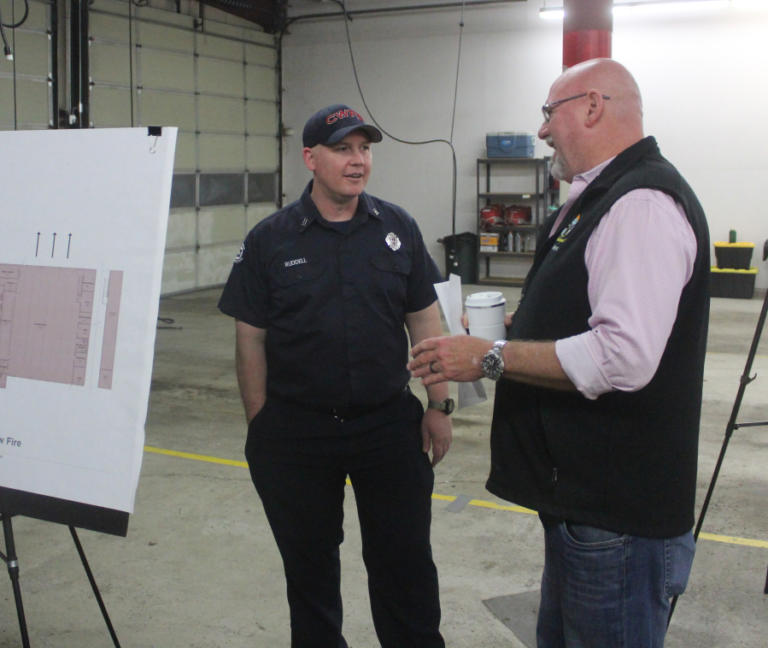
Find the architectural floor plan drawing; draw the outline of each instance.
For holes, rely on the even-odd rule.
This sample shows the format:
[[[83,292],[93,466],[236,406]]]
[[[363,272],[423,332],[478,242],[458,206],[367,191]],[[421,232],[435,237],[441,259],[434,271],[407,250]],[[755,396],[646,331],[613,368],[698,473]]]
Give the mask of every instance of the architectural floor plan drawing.
[[[79,505],[132,513],[142,462],[174,163],[177,127],[154,127],[0,131],[0,194],[3,202],[0,211],[0,421],[0,497],[14,491],[20,500],[55,512],[74,525],[102,516],[83,515]]]
[[[21,265],[0,264],[0,388],[6,388],[8,376],[83,386],[85,383],[94,307],[97,270]],[[99,387],[111,388],[122,277],[122,272],[111,272],[110,276],[101,360]]]

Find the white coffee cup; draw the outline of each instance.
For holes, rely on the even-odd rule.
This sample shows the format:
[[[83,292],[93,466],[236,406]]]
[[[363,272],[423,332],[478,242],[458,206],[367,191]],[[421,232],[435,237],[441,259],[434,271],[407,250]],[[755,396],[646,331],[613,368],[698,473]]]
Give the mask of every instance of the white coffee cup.
[[[506,327],[504,323],[506,301],[502,293],[497,291],[489,291],[469,294],[464,302],[468,318],[470,335],[490,340],[506,339]]]

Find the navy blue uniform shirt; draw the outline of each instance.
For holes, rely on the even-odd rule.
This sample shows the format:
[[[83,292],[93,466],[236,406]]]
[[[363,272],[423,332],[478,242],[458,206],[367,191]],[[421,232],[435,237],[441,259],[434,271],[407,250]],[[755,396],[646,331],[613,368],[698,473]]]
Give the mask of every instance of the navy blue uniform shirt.
[[[410,377],[407,367],[408,341],[404,325],[406,313],[422,310],[437,300],[433,284],[441,280],[438,269],[428,253],[415,220],[400,207],[364,193],[360,195],[357,210],[351,222],[332,223],[323,219],[311,198],[311,181],[300,198],[257,224],[247,236],[233,267],[219,302],[220,311],[253,326],[266,329],[267,396],[316,408],[375,406],[389,400],[406,387]]]

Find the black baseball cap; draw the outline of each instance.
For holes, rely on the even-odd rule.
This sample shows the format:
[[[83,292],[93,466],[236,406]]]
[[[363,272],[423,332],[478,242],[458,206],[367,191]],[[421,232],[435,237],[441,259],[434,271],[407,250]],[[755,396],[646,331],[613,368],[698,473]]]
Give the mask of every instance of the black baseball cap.
[[[329,145],[340,141],[348,134],[357,130],[363,131],[369,138],[370,142],[381,142],[382,134],[379,129],[366,123],[360,114],[346,105],[340,104],[335,104],[322,109],[317,112],[306,122],[303,133],[303,146],[311,148],[318,144]]]

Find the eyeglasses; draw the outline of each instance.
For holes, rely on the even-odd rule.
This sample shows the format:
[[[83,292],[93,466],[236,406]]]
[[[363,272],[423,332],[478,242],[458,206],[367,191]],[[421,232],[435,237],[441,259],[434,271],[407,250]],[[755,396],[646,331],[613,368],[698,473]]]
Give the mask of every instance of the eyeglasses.
[[[548,103],[544,104],[541,108],[544,119],[544,121],[548,123],[550,121],[552,112],[554,108],[566,102],[587,96],[587,91],[582,93]],[[611,96],[601,95],[604,100],[609,100]]]

